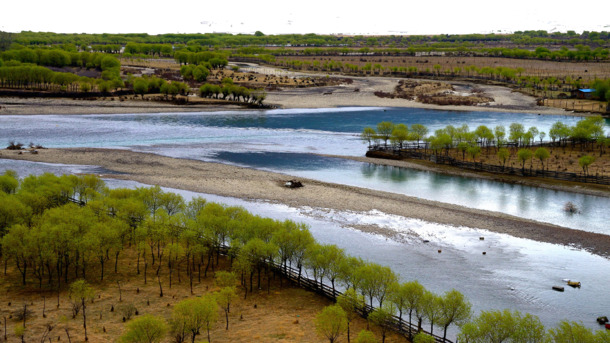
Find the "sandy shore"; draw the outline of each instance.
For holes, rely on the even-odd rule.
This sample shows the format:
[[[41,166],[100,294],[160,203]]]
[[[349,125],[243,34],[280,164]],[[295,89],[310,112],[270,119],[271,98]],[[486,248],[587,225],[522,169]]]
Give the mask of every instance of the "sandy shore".
[[[298,189],[289,189],[282,186],[284,181],[295,178],[287,175],[220,164],[181,159],[177,159],[150,154],[108,149],[80,148],[76,149],[45,149],[36,154],[25,153],[21,155],[14,151],[2,151],[2,158],[69,164],[98,165],[110,171],[105,177],[135,180],[142,183],[246,199],[257,199],[299,207],[305,206],[328,209],[356,211],[369,211],[374,209],[387,213],[444,224],[479,228],[543,242],[581,247],[601,256],[610,256],[610,236],[565,228],[549,224],[535,222],[500,213],[477,210],[465,207],[420,199],[403,195],[348,186],[326,183],[313,180],[301,179],[306,187]]]
[[[573,112],[555,108],[537,106],[534,98],[511,90],[505,87],[463,82],[451,82],[457,91],[465,91],[475,87],[483,91],[485,95],[493,98],[494,102],[479,106],[444,106],[421,103],[404,99],[380,98],[373,94],[377,91],[392,92],[400,79],[395,77],[349,77],[354,82],[335,86],[300,88],[285,88],[281,90],[269,92],[265,104],[283,108],[327,108],[352,106],[371,107],[399,107],[433,109],[455,111],[482,111],[532,113],[554,115],[572,115]],[[106,114],[139,113],[188,112],[228,110],[244,109],[234,105],[192,105],[184,106],[152,101],[143,101],[139,99],[121,101],[50,98],[0,98],[0,115],[71,114]],[[291,72],[265,67],[260,71],[271,72],[276,71],[288,75],[301,77],[322,75]],[[331,77],[347,78],[344,76],[336,75]]]

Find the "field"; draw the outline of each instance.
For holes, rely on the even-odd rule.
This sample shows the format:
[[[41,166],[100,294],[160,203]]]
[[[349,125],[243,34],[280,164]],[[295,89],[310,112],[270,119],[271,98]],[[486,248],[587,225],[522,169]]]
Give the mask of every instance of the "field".
[[[278,276],[272,280],[270,293],[267,293],[266,287],[243,300],[243,290],[238,287],[238,298],[231,306],[229,317],[229,330],[225,330],[224,312],[219,308],[219,318],[211,332],[211,342],[322,342],[326,341],[315,334],[314,317],[326,306],[333,304],[330,300],[289,284],[284,279],[282,287]],[[151,314],[170,319],[173,305],[191,296],[185,269],[174,275],[174,283],[170,289],[167,273],[160,272],[164,296],[159,298],[159,286],[153,270],[149,269],[146,284],[142,275],[133,275],[135,257],[132,250],[126,250],[118,265],[118,273],[114,274],[111,266],[103,282],[92,281],[100,274],[95,267],[88,270],[88,276],[95,290],[95,299],[86,306],[88,338],[90,342],[115,342],[124,330],[123,318],[132,304],[140,315]],[[25,289],[19,282],[18,271],[14,270],[9,262],[8,275],[0,278],[0,341],[20,342],[13,329],[23,322],[15,319],[25,306],[32,312],[26,321],[25,342],[42,341],[45,335],[50,342],[84,342],[83,319],[81,313],[72,319],[72,307],[68,293],[64,288],[58,298],[53,286],[44,285],[41,292],[31,281]],[[210,271],[206,279],[203,275],[200,283],[195,276],[193,291],[195,297],[217,291]],[[359,331],[366,328],[366,321],[358,317],[351,327],[353,340]],[[405,338],[390,333],[386,342],[405,342]],[[220,269],[229,269],[228,261],[221,258]],[[163,342],[174,342],[169,334]],[[206,341],[203,332],[197,341]],[[344,334],[341,341],[347,341]],[[176,282],[180,274],[181,281]],[[6,331],[4,325],[6,319]]]
[[[528,59],[522,59],[491,57],[456,57],[434,56],[304,56],[294,57],[277,57],[277,64],[284,64],[291,60],[298,60],[304,62],[310,62],[312,66],[314,61],[318,61],[321,66],[325,63],[332,61],[356,65],[363,68],[367,63],[378,64],[386,69],[380,71],[372,69],[371,74],[382,75],[390,74],[392,67],[415,67],[420,71],[426,71],[436,73],[435,65],[441,65],[440,74],[454,73],[460,67],[459,76],[465,77],[474,75],[465,69],[470,66],[495,68],[500,66],[513,69],[522,68],[522,76],[563,78],[568,76],[575,80],[581,77],[584,82],[592,81],[596,78],[610,78],[610,64],[606,62],[559,62]]]
[[[550,171],[554,171],[583,174],[583,170],[579,163],[579,158],[585,155],[593,156],[596,160],[589,166],[588,175],[610,176],[610,157],[604,148],[604,154],[600,154],[599,148],[595,151],[589,149],[585,150],[578,146],[572,146],[568,144],[566,147],[552,146],[554,147],[546,146],[551,156],[544,161],[544,169]],[[494,147],[481,148],[481,154],[476,157],[474,161],[487,164],[502,166],[502,162],[498,156],[498,149]],[[447,151],[443,150],[440,155],[447,155],[461,161],[463,160],[472,162],[473,158],[467,153],[454,148]],[[518,160],[517,154],[518,148],[508,148],[510,155],[505,164],[505,167],[522,168],[522,161]],[[543,168],[541,161],[535,157],[525,161],[525,169],[540,170]],[[529,149],[534,153],[537,147],[533,147]]]

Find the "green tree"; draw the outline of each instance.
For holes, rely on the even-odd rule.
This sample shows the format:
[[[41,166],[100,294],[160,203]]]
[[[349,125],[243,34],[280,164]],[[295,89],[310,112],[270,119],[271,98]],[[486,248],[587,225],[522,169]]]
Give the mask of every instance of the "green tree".
[[[159,343],[163,341],[167,333],[168,329],[166,322],[163,318],[147,314],[132,320],[128,323],[125,331],[121,336],[119,340],[122,343]]]
[[[419,148],[419,141],[425,138],[429,131],[427,127],[423,125],[419,124],[412,124],[411,126],[411,130],[410,130],[412,138],[416,140]]]
[[[596,342],[599,343],[592,331],[584,326],[582,323],[565,321],[561,321],[557,327],[549,329],[548,334],[551,341],[555,343],[592,343]]]
[[[437,320],[441,317],[442,313],[441,314],[442,298],[432,292],[426,291],[422,299],[422,312],[430,324],[430,333],[433,333],[434,324],[437,324]]]
[[[595,157],[589,155],[585,155],[581,157],[580,157],[578,161],[579,164],[583,170],[583,172],[586,174],[584,175],[588,175],[588,170],[590,165],[595,161]]]
[[[499,125],[494,128],[494,135],[496,139],[497,145],[499,147],[505,143],[506,131],[504,126]]]
[[[434,337],[427,334],[423,332],[419,332],[414,338],[413,343],[435,343],[436,341]]]
[[[504,170],[506,163],[506,162],[510,157],[510,152],[508,149],[504,148],[500,148],[498,151],[497,155],[500,161],[502,161],[502,166]]]
[[[207,339],[210,343],[210,330],[212,326],[218,319],[218,306],[212,295],[207,296],[183,300],[175,305],[172,314],[171,322],[172,330],[177,336],[184,335],[181,337],[186,337],[186,333],[190,333],[192,343],[194,343],[196,336],[200,334],[201,329],[206,328],[207,332]]]
[[[365,127],[362,132],[360,138],[361,136],[361,140],[368,143],[369,146],[371,146],[374,139],[375,141],[376,137],[376,130],[370,127]]]
[[[357,338],[356,343],[378,343],[378,341],[375,337],[374,333],[370,331],[366,330],[361,330],[358,334]]]
[[[349,288],[342,294],[337,297],[337,305],[341,307],[345,311],[346,315],[347,323],[347,337],[348,343],[350,342],[350,324],[358,315],[359,310],[365,307],[365,303],[363,297],[358,295],[353,288]]]
[[[508,310],[501,311],[497,310],[493,311],[482,311],[481,314],[472,321],[463,325],[458,336],[459,341],[473,343],[499,343],[506,342],[541,343],[545,341],[545,330],[538,317],[529,314],[523,315],[519,311],[512,312]]]
[[[330,343],[336,342],[341,335],[347,330],[347,320],[345,311],[337,305],[326,306],[316,317],[315,322],[316,331],[319,335],[328,338]]]
[[[236,287],[234,286],[228,286],[230,287],[225,287],[220,290],[216,295],[216,299],[221,307],[225,313],[226,325],[226,330],[230,329],[229,328],[229,317],[228,317],[230,310],[230,306],[233,301],[237,298]]]
[[[445,339],[448,327],[452,324],[455,324],[459,326],[463,324],[470,319],[472,311],[472,305],[463,294],[453,289],[444,294],[441,299],[440,306],[440,310],[441,314],[437,322],[443,329],[443,339]]]
[[[403,147],[404,142],[409,139],[409,134],[407,126],[403,124],[397,124],[394,128],[392,132],[391,140],[394,145],[398,145],[401,150]]]
[[[509,140],[515,142],[519,145],[521,145],[521,141],[525,133],[523,124],[517,123],[512,123],[509,127]]]
[[[470,145],[467,150],[468,154],[472,157],[474,163],[475,161],[476,163],[476,158],[481,154],[481,150],[480,146],[476,145]]]
[[[143,95],[147,93],[149,89],[149,85],[148,81],[142,78],[136,78],[134,82],[133,87],[134,91],[136,94],[140,94],[143,100]]]
[[[413,326],[412,325],[412,315],[414,311],[421,307],[421,303],[425,292],[425,288],[416,280],[414,281],[407,282],[401,287],[404,287],[405,299],[405,311],[408,311],[409,315],[409,327]],[[410,329],[409,333],[409,337],[413,336]]]
[[[368,315],[367,319],[371,322],[379,327],[381,332],[382,338],[382,343],[385,343],[385,341],[388,330],[390,330],[392,317],[395,311],[394,305],[390,303],[387,303],[376,308]]]
[[[517,155],[518,159],[522,164],[522,173],[525,173],[525,163],[532,158],[533,154],[531,150],[529,149],[519,149]]]
[[[70,297],[73,301],[77,301],[81,303],[82,312],[83,316],[83,326],[85,333],[85,340],[88,340],[87,332],[86,319],[86,302],[93,299],[94,295],[94,291],[89,285],[86,281],[81,279],[73,282],[70,286]]]
[[[538,147],[534,153],[534,157],[535,157],[540,160],[542,167],[541,169],[544,170],[544,160],[548,159],[550,157],[550,153],[549,152],[546,148],[542,147],[539,148]]]
[[[384,144],[386,148],[387,146],[387,142],[391,137],[395,126],[392,122],[384,121],[377,124],[377,129],[376,131],[380,138],[384,140]]]

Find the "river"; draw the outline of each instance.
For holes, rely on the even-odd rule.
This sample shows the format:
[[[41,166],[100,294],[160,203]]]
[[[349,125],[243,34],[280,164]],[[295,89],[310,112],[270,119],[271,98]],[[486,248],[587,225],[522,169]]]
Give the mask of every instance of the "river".
[[[108,147],[155,153],[175,157],[227,163],[280,172],[292,175],[399,193],[476,208],[497,211],[578,229],[609,234],[610,200],[605,198],[469,178],[450,176],[401,168],[381,166],[319,155],[362,156],[367,148],[358,137],[363,127],[372,126],[383,120],[410,125],[416,123],[426,125],[432,132],[449,124],[456,126],[467,124],[472,129],[479,125],[496,126],[519,122],[527,128],[533,125],[545,133],[556,120],[572,125],[581,118],[508,113],[456,112],[417,109],[341,108],[335,109],[254,111],[168,114],[8,116],[0,117],[0,136],[9,141],[40,144],[47,147]],[[610,302],[601,297],[610,281],[610,261],[577,249],[530,241],[471,228],[444,226],[372,211],[363,213],[339,212],[313,208],[296,209],[285,206],[205,195],[213,200],[240,205],[255,213],[280,219],[289,218],[307,222],[316,238],[321,242],[337,244],[348,252],[390,266],[406,280],[417,279],[429,289],[439,293],[455,288],[467,294],[476,310],[510,308],[538,315],[546,326],[553,326],[561,319],[581,321],[589,327],[596,328],[595,317],[606,314]],[[0,168],[18,170],[21,176],[33,172],[101,172],[94,168],[0,160]],[[371,223],[396,232],[398,240],[361,232],[352,227]],[[584,287],[560,293],[551,290],[551,285],[560,284],[564,278],[580,280]],[[580,215],[568,215],[561,210],[565,201],[572,201],[583,210]],[[107,180],[112,186],[134,186],[117,181]]]

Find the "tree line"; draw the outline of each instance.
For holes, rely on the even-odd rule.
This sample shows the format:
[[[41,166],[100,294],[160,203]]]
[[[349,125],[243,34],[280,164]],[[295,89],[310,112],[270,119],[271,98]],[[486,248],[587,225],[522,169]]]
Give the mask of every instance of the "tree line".
[[[466,34],[444,35],[410,35],[406,36],[392,35],[371,37],[359,35],[347,37],[343,36],[308,34],[294,34],[266,35],[259,31],[253,34],[237,34],[217,33],[195,34],[168,34],[150,35],[145,33],[137,34],[72,34],[24,31],[13,34],[13,40],[19,44],[28,45],[41,45],[68,44],[88,46],[94,44],[120,44],[125,45],[129,43],[170,44],[179,44],[198,45],[211,47],[242,46],[256,45],[261,46],[356,46],[407,46],[415,44],[449,43],[454,44],[485,44],[530,46],[535,45],[563,45],[586,44],[598,46],[606,45],[610,37],[608,32],[585,31],[580,34],[573,31],[549,33],[543,30],[535,31],[518,31],[511,34]]]
[[[233,101],[242,101],[247,103],[251,103],[259,105],[262,105],[266,97],[266,92],[262,89],[254,89],[236,85],[233,82],[232,78],[224,78],[219,85],[207,83],[203,84],[199,89],[199,96],[207,98],[214,98],[218,99],[222,97],[222,99],[232,98]]]
[[[409,323],[416,321],[421,328],[424,322],[429,323],[431,332],[436,327],[442,329],[444,336],[449,325],[461,325],[460,341],[475,342],[488,342],[487,337],[500,323],[506,327],[506,334],[515,340],[524,322],[505,319],[504,315],[520,318],[518,314],[495,311],[483,312],[471,321],[471,305],[459,291],[451,290],[442,295],[433,294],[416,281],[400,282],[400,277],[389,268],[347,254],[335,245],[317,243],[306,225],[289,220],[280,221],[251,214],[241,207],[219,205],[198,197],[187,202],[179,195],[161,190],[158,186],[132,189],[108,189],[98,177],[90,175],[81,176],[44,174],[19,180],[15,172],[7,171],[0,178],[0,253],[3,260],[5,277],[13,278],[7,272],[8,263],[13,265],[22,284],[59,290],[69,284],[75,288],[73,295],[84,304],[90,295],[85,280],[103,280],[107,272],[117,272],[118,257],[129,249],[137,253],[132,273],[146,282],[158,282],[160,296],[164,296],[160,275],[161,268],[169,275],[169,287],[181,279],[184,271],[192,290],[193,282],[213,271],[221,290],[218,295],[184,300],[174,307],[169,327],[180,343],[190,336],[192,340],[206,328],[209,341],[209,327],[217,320],[219,306],[227,312],[240,287],[245,298],[255,290],[268,289],[273,265],[298,270],[299,278],[304,274],[319,284],[330,284],[334,290],[339,286],[346,290],[337,299],[340,321],[346,323],[360,305],[374,306],[374,311],[365,314],[371,321],[381,326],[383,339],[390,315],[407,316]],[[147,329],[158,328],[161,334],[166,330],[165,321],[145,316],[129,324],[125,336],[136,334],[139,326],[154,323]],[[584,332],[584,336],[608,338],[601,332],[595,335],[579,323],[563,321],[558,328],[549,330],[549,335],[568,330]],[[227,246],[232,272],[216,272],[221,253]],[[539,329],[541,325],[534,316],[527,315],[527,322]]]
[[[601,115],[580,120],[573,126],[567,125],[560,121],[555,122],[549,130],[548,135],[534,126],[527,129],[520,123],[511,123],[507,131],[505,126],[501,125],[492,128],[482,125],[471,131],[467,124],[457,127],[449,125],[444,128],[436,130],[433,135],[428,135],[429,130],[426,126],[419,124],[414,124],[409,127],[404,124],[396,124],[386,121],[378,123],[376,128],[365,127],[359,137],[370,146],[382,143],[388,149],[388,140],[392,149],[403,149],[410,145],[419,148],[422,141],[424,150],[429,149],[431,153],[448,155],[450,149],[457,149],[461,154],[464,161],[468,155],[474,162],[484,149],[495,148],[498,159],[504,168],[512,155],[516,156],[524,171],[526,162],[530,161],[534,158],[541,161],[541,169],[544,169],[544,161],[550,157],[550,151],[542,145],[534,151],[530,149],[537,141],[541,144],[550,140],[551,145],[566,146],[570,142],[574,144],[578,143],[591,154],[580,157],[578,162],[586,175],[589,167],[595,160],[592,152],[599,150],[599,156],[605,153],[610,144],[610,138],[604,132],[605,122]]]

